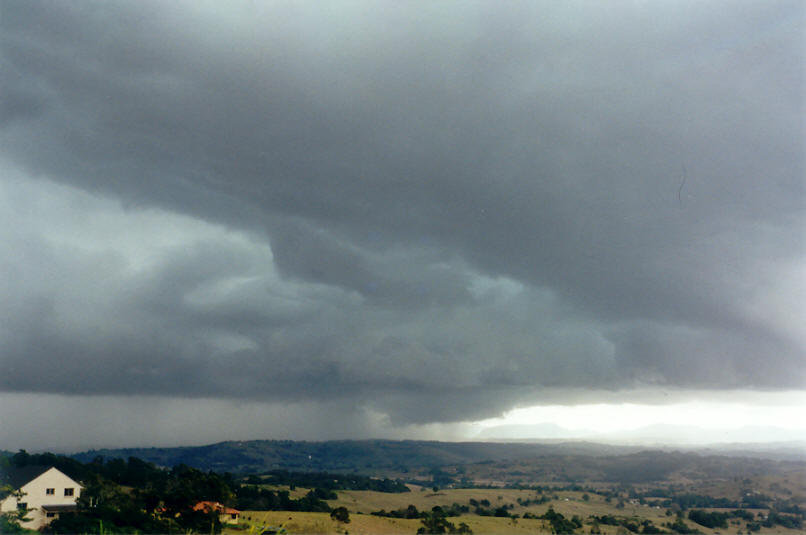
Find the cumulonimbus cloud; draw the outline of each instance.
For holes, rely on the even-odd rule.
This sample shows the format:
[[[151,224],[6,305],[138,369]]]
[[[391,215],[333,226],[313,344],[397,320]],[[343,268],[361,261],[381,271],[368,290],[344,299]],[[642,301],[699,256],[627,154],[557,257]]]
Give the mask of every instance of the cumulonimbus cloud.
[[[118,4],[32,4],[4,1],[0,42],[4,97],[0,115],[3,221],[3,340],[0,344],[0,390],[75,394],[161,394],[255,399],[338,400],[383,411],[399,422],[449,421],[488,416],[553,389],[576,391],[587,388],[804,388],[806,335],[790,318],[802,316],[803,291],[804,239],[802,121],[803,5],[714,3],[683,6],[578,6],[535,3],[502,10],[489,5],[311,7],[142,3]]]

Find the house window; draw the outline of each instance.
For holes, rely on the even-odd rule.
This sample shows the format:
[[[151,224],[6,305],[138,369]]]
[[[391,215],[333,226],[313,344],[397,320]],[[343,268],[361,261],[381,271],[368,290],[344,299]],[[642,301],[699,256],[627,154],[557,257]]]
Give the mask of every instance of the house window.
[[[65,488],[64,492],[64,496],[73,496],[74,494],[74,488]]]
[[[233,519],[237,519],[237,516],[239,515],[235,514],[231,514],[231,518]]]
[[[47,512],[46,515],[47,518],[52,518],[56,516],[56,513],[54,512]]]
[[[55,488],[47,488],[46,491],[46,495],[55,495]]]
[[[19,510],[27,510],[27,502],[18,502],[17,506]]]

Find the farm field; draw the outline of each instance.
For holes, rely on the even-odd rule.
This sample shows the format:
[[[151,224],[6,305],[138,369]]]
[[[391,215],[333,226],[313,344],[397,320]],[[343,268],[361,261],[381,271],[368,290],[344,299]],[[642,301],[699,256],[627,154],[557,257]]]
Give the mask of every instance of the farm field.
[[[551,494],[559,496],[559,500],[553,500],[547,504],[523,507],[518,504],[518,500],[536,499],[539,495],[535,491],[514,489],[447,489],[434,492],[430,489],[418,492],[396,494],[367,491],[339,491],[339,499],[328,502],[332,507],[345,506],[348,510],[366,514],[383,509],[387,511],[405,508],[411,503],[420,510],[430,510],[433,506],[449,507],[453,504],[468,505],[472,498],[479,502],[486,500],[490,502],[490,509],[508,505],[514,506],[510,512],[521,515],[527,511],[537,514],[544,514],[550,505],[559,511],[561,506],[575,514],[600,514],[603,509],[616,509],[601,506],[607,505],[602,497],[597,495],[590,495],[588,503],[582,500],[583,492],[557,492]]]
[[[245,512],[252,517],[253,521],[249,522],[249,526],[263,526],[282,527],[290,534],[299,533],[312,534],[333,534],[368,535],[389,534],[393,535],[414,534],[421,525],[420,521],[415,519],[404,519],[386,518],[367,515],[351,515],[350,524],[344,524],[334,521],[325,513],[293,513],[273,511],[267,512]],[[451,519],[454,523],[465,522],[475,534],[497,533],[504,534],[551,533],[548,523],[543,520],[520,519],[514,522],[510,519],[465,515]],[[224,533],[228,535],[244,534],[243,530],[225,528]],[[256,528],[254,533],[261,533]]]
[[[243,513],[243,522],[239,529],[225,528],[224,532],[230,535],[247,532],[260,534],[266,527],[283,528],[287,533],[358,534],[413,534],[423,525],[419,519],[380,517],[369,513],[380,510],[395,511],[413,505],[420,511],[430,511],[435,505],[446,509],[455,504],[467,505],[473,500],[477,502],[489,502],[492,509],[507,505],[509,514],[518,518],[483,516],[471,513],[448,518],[455,526],[464,523],[476,534],[498,533],[505,534],[536,533],[552,533],[552,526],[548,520],[536,518],[523,518],[524,514],[541,516],[551,509],[569,519],[578,515],[583,521],[583,526],[574,531],[580,533],[624,534],[631,532],[622,526],[595,524],[590,517],[612,516],[634,520],[637,525],[647,520],[666,533],[676,533],[664,525],[675,520],[675,516],[665,508],[629,502],[620,507],[613,501],[607,502],[602,495],[568,491],[549,492],[550,503],[519,505],[528,500],[534,500],[540,495],[533,490],[482,488],[446,489],[435,492],[431,489],[418,490],[408,493],[384,493],[372,491],[338,491],[338,499],[327,501],[332,508],[346,507],[350,513],[350,522],[345,524],[331,519],[328,513],[273,511],[247,511]],[[732,518],[728,528],[708,528],[685,519],[685,524],[703,534],[747,533],[745,521]],[[801,531],[777,526],[770,528],[761,526],[753,533],[801,533]],[[708,512],[728,512],[728,509],[704,508]],[[751,513],[766,515],[770,510],[760,509]],[[301,493],[307,490],[298,488],[294,492]]]
[[[243,529],[224,528],[223,533],[227,535],[259,534],[265,528],[271,527],[278,528],[282,527],[288,534],[327,534],[342,535],[346,533],[353,535],[403,534],[414,535],[422,524],[418,519],[401,519],[380,517],[368,515],[351,514],[350,523],[345,524],[333,521],[327,513],[268,511],[248,511],[243,513],[251,518],[242,524]],[[539,519],[520,519],[514,520],[506,518],[484,517],[473,515],[463,515],[449,519],[456,524],[463,522],[477,535],[488,534],[501,534],[552,533],[551,526],[547,521]],[[704,534],[737,533],[744,530],[742,526],[732,526],[728,529],[710,529],[687,522],[688,525]],[[787,534],[801,534],[800,530],[783,529],[779,526],[775,528],[761,528],[755,533],[766,534],[782,533]],[[625,534],[630,532],[620,526],[599,525],[599,532],[603,534]],[[576,533],[590,533],[592,526],[587,524]],[[659,525],[669,517],[655,517],[655,524]],[[558,512],[570,512],[561,507],[557,507]],[[665,529],[665,533],[674,533]]]
[[[799,533],[803,531],[771,519],[782,514],[786,523],[802,517],[806,493],[806,470],[802,463],[748,458],[740,459],[706,455],[696,456],[674,453],[640,452],[630,455],[611,457],[575,457],[557,456],[442,466],[438,469],[425,467],[401,473],[378,471],[375,477],[405,478],[410,492],[382,492],[378,490],[335,489],[335,497],[325,499],[329,507],[348,509],[351,523],[338,523],[325,513],[251,511],[241,528],[259,533],[267,525],[284,528],[287,533],[415,533],[424,525],[420,517],[439,507],[454,526],[466,525],[473,533],[665,533],[738,534]],[[271,483],[273,476],[264,475],[259,486],[300,500],[312,489]],[[551,521],[553,514],[576,526],[562,529]],[[337,484],[344,476],[332,475],[333,479],[319,478],[321,482]],[[461,486],[459,481],[474,481],[475,485]],[[709,526],[708,518],[722,518]],[[440,488],[436,479],[449,482]],[[406,514],[415,508],[414,517]],[[691,518],[692,513],[706,517]]]

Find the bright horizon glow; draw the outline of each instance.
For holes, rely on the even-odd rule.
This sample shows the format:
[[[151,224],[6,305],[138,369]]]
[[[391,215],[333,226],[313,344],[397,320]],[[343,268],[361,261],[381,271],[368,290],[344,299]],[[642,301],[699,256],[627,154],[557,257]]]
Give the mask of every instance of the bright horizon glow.
[[[750,393],[747,398],[761,398],[746,401],[702,400],[661,405],[632,403],[615,404],[611,403],[588,404],[571,406],[553,405],[516,408],[500,417],[474,422],[481,429],[509,425],[525,425],[554,424],[570,430],[579,431],[583,430],[602,433],[632,430],[652,425],[693,426],[714,429],[738,429],[751,426],[767,426],[790,430],[806,430],[806,394],[801,392],[787,393]]]
[[[256,401],[156,397],[136,398],[128,396],[77,396],[26,394],[0,394],[0,450],[14,451],[21,448],[33,451],[77,452],[93,448],[201,446],[227,440],[322,440],[367,439],[466,441],[494,439],[518,439],[563,438],[620,442],[618,433],[653,425],[690,426],[708,431],[691,433],[686,429],[661,429],[649,439],[627,437],[625,441],[658,443],[775,442],[806,439],[806,392],[764,393],[740,391],[707,398],[692,394],[684,401],[662,405],[647,403],[597,403],[564,406],[559,404],[516,408],[499,417],[476,421],[395,426],[385,414],[367,410],[364,425],[347,427],[321,404],[278,404]],[[58,423],[69,420],[82,408],[93,417],[72,422],[78,433],[67,437],[58,427]],[[731,429],[740,430],[749,426],[773,427],[782,431],[769,433],[748,432],[720,433]],[[540,436],[540,427],[531,432],[527,427],[553,423],[561,428],[552,436]],[[527,426],[499,436],[482,433],[497,426]],[[31,406],[39,415],[39,425],[32,426],[21,410]],[[299,427],[300,421],[315,422],[317,433]],[[131,439],[131,429],[138,430],[138,439]],[[648,400],[638,392],[632,399]],[[562,429],[570,431],[569,436],[562,436]],[[213,427],[202,423],[217,422]]]

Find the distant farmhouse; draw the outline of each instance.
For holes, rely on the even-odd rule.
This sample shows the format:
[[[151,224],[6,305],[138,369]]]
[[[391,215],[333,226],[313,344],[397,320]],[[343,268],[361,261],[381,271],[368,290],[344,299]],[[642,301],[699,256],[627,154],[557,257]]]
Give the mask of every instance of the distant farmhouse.
[[[29,512],[26,517],[31,520],[21,523],[23,528],[37,530],[62,514],[68,512],[75,512],[77,508],[76,501],[80,495],[81,485],[54,467],[40,466],[26,466],[21,468],[11,467],[7,469],[8,475],[7,482],[16,490],[21,490],[24,494],[18,499],[13,494],[0,501],[0,513],[11,512],[21,508],[27,508]]]
[[[218,513],[220,524],[237,524],[239,520],[240,511],[232,508],[226,507],[222,503],[207,501],[200,501],[192,508],[196,511],[202,511],[209,513],[214,511]]]

